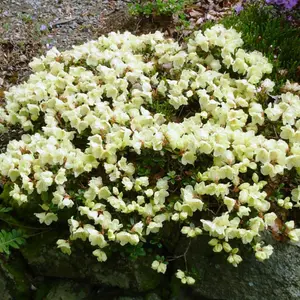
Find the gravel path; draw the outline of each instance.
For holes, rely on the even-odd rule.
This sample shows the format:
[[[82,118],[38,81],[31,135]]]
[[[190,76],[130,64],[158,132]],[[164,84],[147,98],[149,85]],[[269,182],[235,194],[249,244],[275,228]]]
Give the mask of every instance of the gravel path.
[[[64,49],[71,46],[96,37],[101,33],[120,29],[125,26],[128,18],[126,7],[127,7],[126,1],[116,0],[34,0],[2,0],[0,5],[2,29],[6,22],[10,25],[7,31],[5,25],[1,36],[5,39],[25,40],[32,37],[31,30],[35,30],[38,38],[42,36],[42,41],[47,41],[49,45],[54,45]],[[107,22],[108,17],[113,17],[113,27],[111,22]]]
[[[28,63],[34,56],[38,56],[44,53],[48,49],[54,46],[61,50],[69,49],[72,45],[80,44],[88,40],[94,39],[104,33],[117,30],[126,30],[132,23],[132,18],[128,14],[126,1],[114,0],[27,0],[2,0],[0,3],[0,56],[4,58],[0,62],[0,86],[5,89],[10,85],[18,83],[28,76]]]

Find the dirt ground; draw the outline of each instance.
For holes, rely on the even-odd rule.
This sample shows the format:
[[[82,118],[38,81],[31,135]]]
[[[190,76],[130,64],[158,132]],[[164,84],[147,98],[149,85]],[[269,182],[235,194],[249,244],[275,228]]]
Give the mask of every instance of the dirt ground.
[[[125,1],[103,0],[95,0],[91,1],[87,0],[2,0],[0,4],[0,58],[0,98],[6,89],[10,86],[20,82],[26,78],[30,72],[28,68],[28,64],[34,56],[38,56],[44,53],[49,49],[54,46],[61,50],[67,49],[74,45],[96,38],[100,35],[112,31],[126,29],[128,24],[133,22],[127,11],[127,4]]]

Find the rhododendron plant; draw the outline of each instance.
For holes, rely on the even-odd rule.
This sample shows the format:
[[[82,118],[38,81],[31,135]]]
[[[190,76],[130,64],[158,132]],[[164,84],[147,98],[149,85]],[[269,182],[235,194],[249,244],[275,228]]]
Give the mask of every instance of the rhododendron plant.
[[[272,66],[260,52],[248,52],[242,49],[243,42],[238,32],[217,25],[209,29],[195,32],[183,46],[159,32],[138,36],[127,33],[113,33],[64,52],[53,48],[44,56],[34,59],[30,65],[34,72],[26,83],[11,88],[6,94],[6,105],[0,109],[2,128],[18,124],[27,132],[20,140],[13,140],[8,144],[6,152],[0,155],[0,173],[9,192],[10,200],[22,206],[39,198],[40,207],[34,213],[40,223],[50,224],[60,220],[60,211],[72,211],[74,215],[65,222],[69,227],[70,237],[57,240],[57,247],[70,256],[72,248],[78,239],[90,244],[93,249],[92,253],[98,261],[105,262],[112,253],[106,250],[115,245],[132,246],[147,244],[153,236],[159,235],[168,223],[178,223],[183,238],[193,239],[200,235],[211,236],[209,244],[216,253],[223,252],[234,267],[242,261],[238,245],[250,245],[259,261],[269,258],[273,250],[272,245],[265,245],[261,235],[265,231],[272,230],[295,243],[299,242],[300,233],[288,213],[280,214],[300,206],[300,186],[296,183],[300,167],[300,98],[289,92],[277,96],[275,102],[271,94],[275,84],[266,76],[272,72]],[[161,273],[166,273],[168,258],[153,261],[149,267]],[[196,280],[179,269],[175,275],[185,284],[193,284]],[[287,185],[279,198],[273,195],[280,182]],[[280,220],[282,227],[275,226]]]

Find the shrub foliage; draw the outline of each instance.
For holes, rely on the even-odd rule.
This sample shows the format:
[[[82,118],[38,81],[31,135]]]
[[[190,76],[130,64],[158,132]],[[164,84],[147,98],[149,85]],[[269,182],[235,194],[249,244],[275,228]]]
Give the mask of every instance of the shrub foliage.
[[[105,262],[115,246],[136,246],[144,256],[143,245],[149,243],[161,246],[160,242],[152,243],[168,223],[178,223],[182,235],[190,239],[203,234],[211,236],[210,244],[214,252],[223,252],[232,265],[236,266],[243,260],[238,250],[241,244],[249,245],[260,262],[269,258],[273,250],[272,245],[264,245],[260,234],[269,229],[278,239],[289,239],[296,244],[299,240],[300,230],[295,228],[292,211],[300,205],[300,189],[298,185],[300,165],[300,104],[299,97],[289,92],[276,96],[271,95],[275,83],[266,77],[272,70],[272,66],[260,52],[243,51],[241,35],[233,29],[226,29],[220,24],[209,29],[195,32],[185,45],[164,37],[162,33],[135,36],[127,32],[123,34],[113,33],[64,52],[52,49],[43,57],[34,59],[31,65],[34,72],[26,83],[13,87],[6,94],[6,104],[1,110],[2,128],[18,124],[29,133],[10,142],[5,153],[0,155],[1,174],[10,203],[25,206],[37,201],[39,205],[33,213],[40,223],[50,224],[58,221],[69,225],[70,235],[57,240],[58,248],[70,256],[75,240],[84,240],[93,248],[92,253],[98,261]],[[151,267],[161,273],[166,273],[168,258],[158,256]],[[176,275],[183,283],[193,284],[195,280],[179,269]],[[69,213],[68,221],[64,221],[65,212]]]

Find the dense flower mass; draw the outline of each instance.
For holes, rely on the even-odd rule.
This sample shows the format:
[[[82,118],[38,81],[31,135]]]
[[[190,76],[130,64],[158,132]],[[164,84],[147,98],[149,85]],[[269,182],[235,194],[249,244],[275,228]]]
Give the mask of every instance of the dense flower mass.
[[[270,96],[275,84],[264,76],[272,72],[272,66],[261,53],[243,51],[241,34],[217,24],[209,30],[195,32],[183,46],[159,32],[141,36],[113,33],[61,53],[53,47],[44,57],[34,59],[30,65],[34,72],[26,83],[13,87],[6,94],[6,104],[0,111],[2,127],[19,124],[28,132],[21,139],[10,142],[5,153],[0,155],[1,174],[6,180],[11,200],[21,205],[41,198],[39,210],[35,214],[39,221],[48,225],[60,220],[60,210],[70,210],[74,214],[68,221],[70,238],[58,240],[57,245],[65,253],[70,255],[73,241],[79,239],[85,241],[94,247],[93,255],[101,262],[107,261],[108,247],[144,244],[163,230],[166,223],[179,223],[183,237],[190,238],[205,234],[211,236],[210,244],[214,252],[225,252],[229,263],[236,266],[242,261],[238,245],[250,245],[259,261],[269,258],[273,250],[272,245],[264,245],[260,233],[269,230],[295,243],[299,242],[300,233],[286,211],[300,206],[300,187],[296,181],[300,167],[300,97],[289,92],[276,97]],[[167,268],[167,260],[162,259],[152,262],[152,269],[165,274]],[[183,283],[194,284],[193,278],[178,270],[176,275]],[[283,193],[277,189],[284,183]]]

